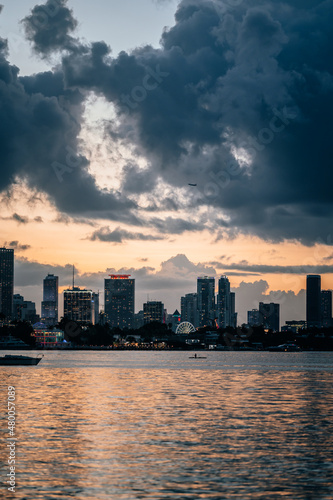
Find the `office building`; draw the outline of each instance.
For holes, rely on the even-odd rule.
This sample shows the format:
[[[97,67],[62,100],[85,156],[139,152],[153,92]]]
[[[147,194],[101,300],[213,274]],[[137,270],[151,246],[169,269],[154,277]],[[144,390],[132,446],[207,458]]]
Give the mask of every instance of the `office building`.
[[[135,291],[135,279],[130,279],[130,275],[122,275],[118,274],[109,276],[111,277],[105,280],[105,320],[109,325],[111,327],[118,327],[122,329],[127,328],[133,328],[134,324]]]
[[[24,300],[24,297],[19,294],[14,294],[13,297],[13,310],[12,317],[13,319],[18,321],[22,321],[22,312]]]
[[[64,317],[70,320],[75,321],[80,324],[85,324],[90,323],[94,324],[95,320],[95,294],[90,290],[81,289],[78,287],[74,287],[64,291]]]
[[[189,322],[195,326],[195,327],[199,327],[198,306],[198,293],[189,293],[182,297],[181,298],[181,322]]]
[[[29,322],[33,324],[39,321],[39,315],[36,314],[36,306],[34,302],[30,301],[25,301],[23,296],[19,294],[14,294],[13,299],[13,313],[12,318],[17,321],[24,321]]]
[[[330,290],[322,290],[321,293],[321,326],[326,328],[332,326],[332,291]]]
[[[197,277],[198,314],[199,318],[198,317],[200,327],[212,325],[215,319],[215,277]]]
[[[257,326],[258,326],[262,323],[260,321],[259,310],[257,309],[252,309],[251,311],[247,311],[247,322],[250,327]]]
[[[235,294],[234,292],[230,292],[230,326],[233,328],[237,328],[237,313],[235,310]]]
[[[217,307],[217,318],[218,324],[220,328],[225,328],[231,325],[231,305],[230,288],[230,284],[229,279],[225,276],[221,276],[218,282]]]
[[[269,329],[275,332],[279,332],[280,328],[280,305],[275,303],[267,303],[259,302],[259,319],[260,323],[264,328]]]
[[[13,315],[13,293],[14,289],[13,285],[14,279],[14,250],[12,249],[0,248],[0,312],[4,315],[7,320],[11,320]]]
[[[43,281],[43,299],[41,309],[41,320],[45,325],[50,326],[55,326],[58,322],[58,276],[54,276],[53,274],[48,274],[46,278]]]
[[[144,320],[144,324],[151,323],[149,322],[156,321],[163,323],[164,321],[164,305],[162,302],[158,301],[147,301],[149,302],[143,304]]]
[[[321,275],[307,275],[306,284],[306,319],[308,328],[321,326]]]

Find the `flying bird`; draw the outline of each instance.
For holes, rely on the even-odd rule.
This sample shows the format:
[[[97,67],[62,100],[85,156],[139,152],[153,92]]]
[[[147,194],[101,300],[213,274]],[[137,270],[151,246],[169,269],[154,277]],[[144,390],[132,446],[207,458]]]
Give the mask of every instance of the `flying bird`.
[[[198,185],[193,183],[192,183],[188,183],[189,186],[193,186],[194,187]]]

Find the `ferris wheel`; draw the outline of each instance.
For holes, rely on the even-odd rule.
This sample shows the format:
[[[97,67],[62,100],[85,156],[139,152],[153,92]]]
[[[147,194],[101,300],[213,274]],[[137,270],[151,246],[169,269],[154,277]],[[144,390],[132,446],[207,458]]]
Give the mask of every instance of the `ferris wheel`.
[[[176,334],[187,334],[192,333],[196,331],[196,329],[192,323],[184,321],[185,322],[180,323],[177,328],[176,330]]]

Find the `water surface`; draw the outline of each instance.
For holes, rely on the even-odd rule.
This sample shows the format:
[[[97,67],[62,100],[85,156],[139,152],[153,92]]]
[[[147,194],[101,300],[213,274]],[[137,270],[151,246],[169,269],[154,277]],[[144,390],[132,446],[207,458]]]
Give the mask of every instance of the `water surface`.
[[[190,359],[188,352],[87,351],[47,352],[37,367],[0,367],[1,439],[1,477],[3,498],[29,499],[130,500],[269,499],[333,499],[332,473],[333,417],[333,391],[332,387],[333,353],[206,352],[207,359]],[[17,489],[15,494],[9,494],[3,485],[7,473],[5,441],[8,436],[4,421],[8,385],[15,386],[17,395]]]

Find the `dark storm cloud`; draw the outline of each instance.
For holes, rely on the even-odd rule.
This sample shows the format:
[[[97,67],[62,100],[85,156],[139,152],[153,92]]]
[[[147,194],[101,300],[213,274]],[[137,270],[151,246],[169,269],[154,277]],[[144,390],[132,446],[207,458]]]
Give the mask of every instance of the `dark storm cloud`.
[[[87,159],[80,155],[78,141],[86,92],[94,92],[116,105],[119,120],[109,123],[110,138],[133,148],[136,153],[144,156],[150,166],[145,172],[130,164],[123,170],[123,190],[130,195],[149,193],[156,188],[157,179],[162,179],[174,187],[186,187],[189,181],[197,183],[197,189],[188,190],[188,198],[194,212],[199,207],[209,206],[226,232],[252,234],[271,241],[298,240],[310,246],[318,241],[331,245],[333,206],[331,191],[333,179],[332,159],[333,67],[332,53],[333,47],[333,0],[299,2],[288,0],[282,3],[271,0],[254,0],[215,2],[208,0],[182,0],[177,9],[174,26],[163,31],[160,48],[141,46],[130,53],[122,52],[114,59],[106,42],[83,43],[72,37],[76,22],[65,1],[57,1],[57,14],[48,16],[49,30],[33,22],[33,13],[51,6],[49,1],[43,6],[36,6],[24,22],[33,48],[43,56],[63,50],[61,65],[55,71],[19,79],[17,68],[6,63],[4,43],[0,71],[2,81],[1,96],[7,104],[0,132],[4,173],[0,181],[0,188],[4,189],[19,175],[49,195],[60,210],[71,215],[97,216],[139,224],[143,224],[130,213],[135,203],[115,193],[100,191],[87,171]],[[48,167],[56,162],[69,168],[60,174],[64,182],[56,182],[57,175]],[[202,225],[188,221],[187,230],[198,230]],[[155,226],[162,232],[168,229],[157,218]],[[185,225],[183,221],[174,232],[180,234]],[[158,207],[158,194],[149,207]],[[242,160],[234,161],[235,150]]]
[[[69,34],[76,30],[78,22],[73,16],[72,10],[67,7],[67,0],[49,0],[43,5],[37,5],[32,9],[31,14],[22,21],[25,29],[27,39],[32,43],[34,49],[38,54],[47,56],[51,53],[55,51],[75,48],[76,44],[76,40]]]
[[[238,5],[188,0],[180,3],[176,15],[176,25],[163,33],[161,50],[150,47],[137,48],[131,55],[123,53],[113,60],[106,44],[92,44],[89,53],[64,56],[63,67],[68,84],[95,90],[117,105],[123,122],[115,131],[122,139],[134,141],[144,154],[155,159],[154,171],[172,185],[185,185],[189,179],[195,178],[201,195],[201,202],[223,210],[229,217],[229,226],[235,232],[254,233],[267,240],[297,239],[309,245],[319,238],[328,244],[333,212],[331,189],[333,175],[331,167],[332,101],[333,85],[331,52],[333,48],[332,21],[333,1],[300,3],[290,2],[244,1]],[[247,167],[232,167],[231,147],[243,148],[253,162]],[[159,83],[153,90],[145,87],[145,83]]]
[[[100,216],[110,219],[121,220],[131,220],[130,209],[135,207],[135,203],[126,199],[119,194],[98,189],[94,178],[88,172],[88,161],[79,151],[79,137],[84,109],[84,96],[78,89],[65,89],[63,73],[59,70],[50,71],[20,78],[18,69],[6,60],[6,47],[4,43],[0,55],[0,99],[1,105],[0,144],[1,167],[0,190],[5,190],[18,178],[24,179],[32,189],[39,190],[46,193],[59,210],[71,215],[86,215],[92,218]],[[58,19],[55,15],[48,20],[50,25]]]
[[[122,172],[122,185],[121,190],[130,193],[134,193],[138,194],[150,192],[155,188],[157,180],[155,172],[151,169],[141,169],[136,165],[128,163],[130,164],[125,165]]]
[[[151,235],[147,235],[142,233],[135,233],[122,229],[119,227],[114,230],[110,230],[107,226],[97,230],[88,238],[92,241],[96,241],[96,240],[104,242],[121,243],[126,240],[155,241],[165,239],[158,236]]]

